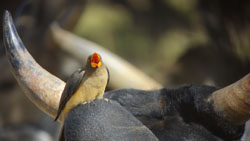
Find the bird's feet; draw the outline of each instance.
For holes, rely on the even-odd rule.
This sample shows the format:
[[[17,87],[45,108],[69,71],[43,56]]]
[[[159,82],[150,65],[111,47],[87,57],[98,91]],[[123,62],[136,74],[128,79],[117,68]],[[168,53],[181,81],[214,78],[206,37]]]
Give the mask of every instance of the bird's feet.
[[[107,98],[103,98],[106,102],[110,103],[111,101],[111,100]]]
[[[94,100],[92,101],[88,101],[89,104],[93,106],[97,105],[96,104]]]

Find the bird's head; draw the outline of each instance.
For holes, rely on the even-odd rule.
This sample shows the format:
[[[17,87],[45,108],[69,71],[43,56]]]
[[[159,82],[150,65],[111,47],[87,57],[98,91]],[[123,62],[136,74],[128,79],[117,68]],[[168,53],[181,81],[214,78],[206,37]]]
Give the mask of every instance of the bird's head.
[[[98,53],[94,52],[90,57],[89,55],[88,62],[89,64],[90,62],[90,67],[93,68],[97,68],[101,66],[102,65],[101,60],[102,59],[100,55]]]

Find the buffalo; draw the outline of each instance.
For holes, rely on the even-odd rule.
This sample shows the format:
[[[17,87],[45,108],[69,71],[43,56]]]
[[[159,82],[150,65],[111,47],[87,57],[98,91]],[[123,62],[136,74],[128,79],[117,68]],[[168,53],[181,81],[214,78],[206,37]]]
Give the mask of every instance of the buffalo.
[[[187,85],[176,89],[160,88],[153,90],[141,90],[128,88],[110,91],[106,92],[104,97],[110,99],[110,101],[100,100],[96,100],[90,103],[79,105],[69,113],[65,120],[63,134],[65,140],[136,140],[193,140],[205,141],[218,140],[240,140],[245,130],[246,121],[250,118],[250,99],[248,95],[250,94],[250,73],[238,81],[224,88],[219,88],[210,86],[196,85]],[[45,70],[34,60],[25,47],[17,33],[10,14],[5,11],[3,30],[3,35],[6,53],[14,75],[19,84],[33,103],[50,116],[55,117],[57,110],[61,93],[66,83]]]

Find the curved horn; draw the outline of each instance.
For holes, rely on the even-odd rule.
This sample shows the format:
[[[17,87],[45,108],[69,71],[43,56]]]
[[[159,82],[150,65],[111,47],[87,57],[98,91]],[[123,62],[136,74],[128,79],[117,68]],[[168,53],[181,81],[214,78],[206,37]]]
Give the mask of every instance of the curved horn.
[[[19,36],[16,30],[11,16],[9,12],[5,10],[3,25],[3,36],[4,44],[9,62],[11,65],[12,72],[19,84],[22,88],[29,99],[43,111],[53,117],[56,115],[59,103],[60,95],[64,88],[65,84],[64,82],[48,72],[40,66],[33,58],[26,49]]]
[[[64,30],[60,28],[56,23],[51,26],[52,41],[62,49],[76,57],[77,59],[82,61],[83,58],[87,58],[88,55],[94,52],[96,52],[100,53],[105,62],[105,63],[108,67],[111,75],[111,77],[109,85],[113,88],[117,89],[124,88],[133,88],[147,90],[162,88],[163,86],[151,78],[135,67],[128,62],[118,56],[98,45],[92,42],[85,39],[79,37],[69,32]]]
[[[224,118],[236,124],[244,124],[250,117],[250,73],[238,81],[226,87],[221,89],[214,92],[210,98],[213,102],[213,106],[215,111],[222,115],[223,117]]]

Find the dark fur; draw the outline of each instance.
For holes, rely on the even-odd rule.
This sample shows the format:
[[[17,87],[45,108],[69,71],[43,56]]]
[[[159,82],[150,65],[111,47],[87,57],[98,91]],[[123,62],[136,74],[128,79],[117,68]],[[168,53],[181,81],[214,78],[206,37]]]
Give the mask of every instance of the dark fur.
[[[117,101],[124,107],[145,124],[149,128],[153,131],[153,133],[160,139],[165,140],[181,140],[185,139],[196,140],[233,140],[240,139],[244,131],[244,125],[234,125],[221,117],[219,113],[217,113],[213,110],[212,103],[209,103],[205,100],[218,88],[207,86],[193,85],[189,85],[176,89],[164,89],[152,91],[146,91],[131,89],[127,89],[119,90],[108,92],[105,96]]]
[[[115,101],[108,102],[104,100],[96,100],[87,104],[81,104],[71,111],[69,113],[65,120],[64,126],[64,130],[65,140],[70,141],[133,141],[131,140],[138,141],[146,141],[144,140],[153,141],[158,141],[155,135],[138,120],[129,112],[122,107]]]
[[[78,106],[70,112],[66,118],[63,131],[66,139],[71,140],[145,140],[147,141],[156,140],[156,136],[159,140],[182,141],[190,140],[193,141],[210,141],[233,140],[239,140],[244,131],[244,125],[235,125],[229,122],[213,110],[212,102],[207,102],[207,98],[218,88],[207,86],[193,85],[189,85],[176,89],[163,89],[151,91],[145,91],[133,89],[124,89],[106,92],[104,97],[112,99],[110,103],[103,100],[96,100],[91,103]],[[145,124],[147,128],[143,127]]]

